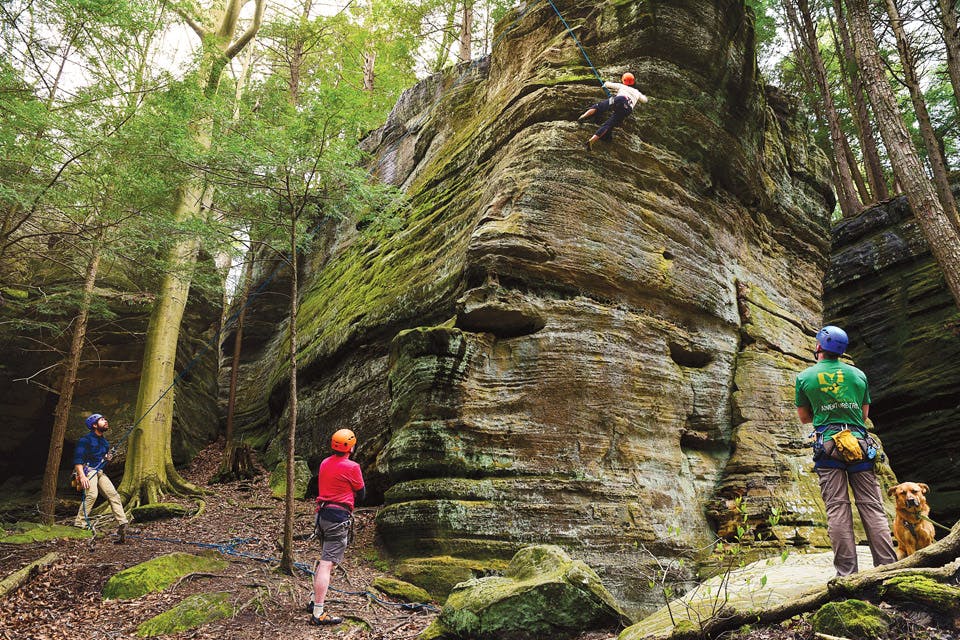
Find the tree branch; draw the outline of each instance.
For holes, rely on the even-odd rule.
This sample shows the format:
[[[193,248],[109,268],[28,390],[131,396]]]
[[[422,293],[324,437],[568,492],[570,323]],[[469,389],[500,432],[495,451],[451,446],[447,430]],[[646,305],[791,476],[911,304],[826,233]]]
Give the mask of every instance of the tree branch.
[[[256,7],[253,22],[243,34],[233,43],[228,47],[224,53],[224,57],[229,60],[233,59],[255,35],[259,29],[261,25],[266,3],[266,0],[256,0]]]

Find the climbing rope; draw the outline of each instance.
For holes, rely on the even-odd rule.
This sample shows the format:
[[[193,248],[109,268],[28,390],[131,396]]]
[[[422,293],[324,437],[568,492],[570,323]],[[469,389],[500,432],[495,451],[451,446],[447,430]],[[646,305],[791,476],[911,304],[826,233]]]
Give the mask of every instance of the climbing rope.
[[[259,542],[260,538],[245,538],[235,537],[224,542],[210,543],[185,540],[176,538],[148,536],[128,534],[127,538],[138,538],[142,540],[187,545],[216,551],[222,555],[247,559],[270,564],[279,564],[279,559],[243,551],[236,548],[242,545]],[[396,603],[384,600],[370,590],[358,591],[341,590],[331,586],[327,589],[342,594],[363,597],[382,605],[412,611],[440,612],[439,608],[426,603]],[[314,571],[307,564],[300,562],[294,562],[293,567],[310,576],[314,576]]]
[[[573,30],[567,22],[553,1],[554,0],[547,0],[574,41],[587,63],[590,67],[607,96],[610,98],[611,94],[604,84],[603,80],[587,54]]]

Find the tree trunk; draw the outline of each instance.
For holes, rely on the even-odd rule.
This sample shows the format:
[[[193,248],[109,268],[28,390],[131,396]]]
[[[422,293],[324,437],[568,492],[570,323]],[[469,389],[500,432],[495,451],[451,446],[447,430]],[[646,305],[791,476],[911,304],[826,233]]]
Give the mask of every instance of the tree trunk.
[[[234,418],[236,402],[236,394],[244,326],[254,265],[253,252],[249,251],[244,274],[242,294],[239,300],[241,305],[238,317],[233,349],[228,398],[225,431],[225,452],[216,479],[219,483],[252,477],[253,473],[252,452],[248,446],[240,446],[235,442],[234,429]]]
[[[283,573],[293,574],[293,533],[294,515],[295,449],[298,407],[297,398],[297,325],[298,291],[296,217],[291,213],[290,248],[291,275],[289,321],[289,357],[290,361],[289,402],[289,424],[287,444],[285,506],[283,545],[280,568]]]
[[[453,40],[453,31],[455,23],[456,3],[451,3],[448,7],[441,42],[437,51],[437,55],[432,71],[439,72],[446,66],[447,60]]]
[[[473,0],[464,0],[460,34],[460,47],[459,58],[461,62],[469,62],[472,58],[472,41],[473,19]]]
[[[840,204],[844,217],[851,217],[858,214],[863,206],[857,198],[851,172],[844,149],[846,142],[827,79],[824,63],[820,53],[815,30],[811,17],[807,0],[794,0],[800,12],[802,37],[809,54],[814,73],[823,101],[825,114],[830,132],[839,177],[838,189],[840,198]]]
[[[55,517],[55,506],[57,485],[65,435],[83,349],[90,306],[100,260],[100,242],[93,243],[92,253],[88,262],[81,301],[67,358],[64,364],[65,368],[61,380],[59,396],[54,415],[54,420],[46,465],[41,488],[40,511],[40,519],[43,524],[53,525]]]
[[[375,86],[375,68],[376,52],[372,42],[368,44],[363,56],[363,87],[364,91],[373,93]]]
[[[888,200],[889,194],[872,123],[864,95],[864,91],[850,38],[848,29],[840,0],[833,0],[841,46],[846,63],[847,77],[849,77],[849,93],[853,107],[851,111],[857,129],[863,155],[867,178],[874,201]]]
[[[945,160],[941,152],[939,142],[931,122],[928,110],[920,88],[913,52],[908,41],[898,9],[892,0],[885,0],[885,5],[896,40],[902,63],[906,85],[909,91],[934,178],[934,185],[944,213],[953,223],[956,229],[960,232],[960,220],[957,215],[956,203],[951,190]]]
[[[903,186],[909,203],[923,230],[933,254],[942,269],[949,288],[956,302],[960,305],[960,239],[957,229],[943,210],[936,193],[926,175],[901,116],[891,87],[887,80],[870,23],[867,0],[845,0],[857,56],[874,112],[896,176]]]
[[[128,506],[157,502],[166,491],[193,494],[202,492],[199,488],[185,481],[173,467],[171,443],[176,353],[180,327],[189,292],[199,245],[198,238],[189,237],[178,241],[168,250],[167,272],[162,281],[149,321],[135,415],[136,419],[127,455],[123,480],[118,489]],[[205,98],[212,99],[216,94],[224,68],[253,38],[261,26],[266,0],[257,0],[252,22],[241,35],[234,38],[242,9],[248,0],[224,0],[214,7],[209,17],[216,27],[209,29],[198,24],[186,13],[179,14],[201,39],[203,51],[198,82]],[[199,171],[181,187],[174,215],[179,222],[201,219],[201,212],[212,197],[212,192]],[[197,149],[209,151],[212,145],[214,122],[204,117],[190,125],[192,140]]]
[[[944,39],[946,46],[946,55],[948,72],[953,90],[958,112],[960,109],[960,27],[958,27],[958,10],[955,1],[947,0],[938,0],[940,15],[944,31]]]

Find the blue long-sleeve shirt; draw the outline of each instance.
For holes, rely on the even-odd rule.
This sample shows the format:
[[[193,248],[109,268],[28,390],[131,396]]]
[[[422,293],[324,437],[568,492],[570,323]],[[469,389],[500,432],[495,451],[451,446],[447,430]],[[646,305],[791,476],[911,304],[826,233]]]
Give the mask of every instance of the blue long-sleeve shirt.
[[[87,434],[81,437],[77,442],[74,454],[73,465],[83,464],[92,468],[100,466],[104,456],[109,452],[109,443],[106,438],[97,435],[91,431]]]

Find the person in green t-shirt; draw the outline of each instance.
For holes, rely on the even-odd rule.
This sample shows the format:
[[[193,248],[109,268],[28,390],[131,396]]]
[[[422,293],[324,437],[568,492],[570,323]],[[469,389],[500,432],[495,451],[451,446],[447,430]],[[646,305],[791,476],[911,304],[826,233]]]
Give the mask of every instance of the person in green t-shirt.
[[[815,469],[818,474],[821,492],[826,507],[828,533],[835,556],[834,563],[838,577],[858,572],[858,565],[852,515],[847,486],[852,489],[855,502],[866,532],[873,559],[874,566],[891,563],[897,560],[879,486],[871,461],[849,464],[821,455],[815,459]],[[817,333],[815,356],[817,363],[796,375],[795,402],[800,420],[804,424],[811,423],[824,440],[848,428],[861,438],[865,431],[865,422],[869,412],[870,398],[867,378],[862,370],[838,360],[849,344],[848,335],[840,327],[826,326]]]

